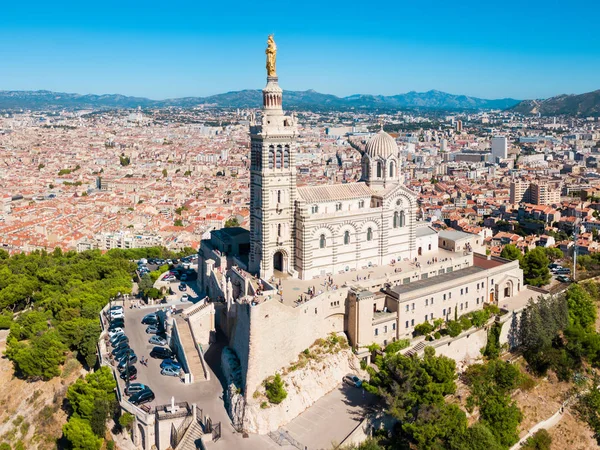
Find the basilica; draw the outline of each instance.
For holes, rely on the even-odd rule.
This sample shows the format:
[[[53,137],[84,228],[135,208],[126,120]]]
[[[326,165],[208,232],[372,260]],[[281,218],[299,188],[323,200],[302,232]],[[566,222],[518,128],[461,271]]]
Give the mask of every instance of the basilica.
[[[482,236],[451,230],[437,231],[416,217],[417,196],[404,186],[399,149],[394,139],[382,130],[363,142],[352,144],[362,156],[362,175],[359,182],[308,186],[296,186],[297,118],[282,111],[283,95],[276,72],[276,46],[270,36],[267,51],[267,83],[263,91],[262,114],[250,122],[250,229],[236,227],[210,231],[210,238],[202,241],[199,251],[198,291],[212,301],[217,301],[215,324],[228,339],[228,344],[239,360],[243,392],[253,392],[268,377],[290,363],[317,340],[334,333],[345,334],[356,355],[366,363],[370,361],[370,344],[385,346],[399,339],[410,339],[420,352],[426,345],[415,335],[415,327],[423,322],[451,321],[492,304],[507,312],[518,312],[538,293],[523,284],[523,274],[518,262],[486,256]],[[429,344],[441,354],[460,360],[478,357],[487,337],[487,330],[468,330],[456,338],[438,340]],[[505,314],[500,342],[508,343],[512,318]]]
[[[298,187],[296,183],[296,145],[297,129],[295,117],[285,115],[282,108],[283,101],[277,75],[273,72],[268,78],[263,94],[263,113],[260,120],[251,122],[250,228],[248,270],[263,278],[270,278],[277,272],[304,279],[403,260],[434,250],[431,242],[423,243],[416,235],[415,219],[416,195],[402,185],[398,145],[393,138],[382,130],[371,138],[362,149],[362,176],[359,182],[342,184]]]

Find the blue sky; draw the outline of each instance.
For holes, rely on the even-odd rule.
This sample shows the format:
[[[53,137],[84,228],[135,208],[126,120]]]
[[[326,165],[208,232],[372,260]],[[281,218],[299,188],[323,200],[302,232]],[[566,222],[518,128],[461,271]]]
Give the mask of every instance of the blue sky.
[[[48,90],[84,93],[117,93],[158,99],[188,96],[201,96],[235,90],[265,86],[264,51],[267,34],[274,33],[278,48],[278,73],[283,89],[311,90],[343,96],[360,93],[388,95],[433,89],[488,98],[543,98],[562,93],[581,93],[600,89],[600,33],[597,28],[600,6],[597,1],[515,0],[494,1],[444,0],[358,2],[352,1],[235,1],[207,2],[106,0],[102,2],[32,0],[25,2],[6,0],[0,8],[0,90]]]

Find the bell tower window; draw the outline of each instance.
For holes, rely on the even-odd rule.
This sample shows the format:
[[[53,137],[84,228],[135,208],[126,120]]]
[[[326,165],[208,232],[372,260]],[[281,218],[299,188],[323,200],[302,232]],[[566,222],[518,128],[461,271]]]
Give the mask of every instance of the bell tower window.
[[[368,228],[367,231],[367,241],[372,241],[373,235],[372,228]]]
[[[392,161],[389,166],[389,177],[392,178],[394,177],[394,162]]]
[[[350,233],[349,231],[345,231],[344,236],[344,244],[347,245],[350,243]]]
[[[379,160],[377,163],[377,178],[381,178],[382,176],[382,170],[383,172],[382,164]]]
[[[319,247],[322,249],[326,247],[326,238],[324,234],[321,234],[320,237],[319,243]]]
[[[289,145],[286,145],[284,150],[283,163],[284,168],[289,168],[290,150],[290,149]]]
[[[272,145],[270,146],[269,147],[269,159],[268,157],[269,163],[269,169],[273,169],[274,166],[275,154],[274,146]]]

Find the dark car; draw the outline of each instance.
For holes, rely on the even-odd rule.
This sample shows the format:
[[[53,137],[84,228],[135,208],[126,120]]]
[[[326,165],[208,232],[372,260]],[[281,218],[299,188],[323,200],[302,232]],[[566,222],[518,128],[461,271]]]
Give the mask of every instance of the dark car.
[[[156,325],[158,322],[158,318],[156,314],[152,313],[153,314],[148,314],[145,316],[143,318],[141,322],[142,324],[149,325]]]
[[[131,365],[136,363],[137,361],[137,357],[134,352],[130,352],[128,357],[125,355],[120,359],[117,367],[119,371],[125,370],[128,363],[131,367]]]
[[[129,342],[129,338],[125,335],[124,334],[122,335],[118,335],[117,337],[110,341],[112,347],[114,348],[118,346],[122,343],[124,342],[127,343]]]
[[[155,397],[154,393],[149,388],[145,390],[143,390],[131,396],[129,400],[132,404],[137,405],[141,405],[141,404],[153,401]]]
[[[114,328],[119,327],[124,328],[125,324],[124,319],[120,318],[115,318],[110,321],[109,328]]]
[[[151,351],[150,354],[151,357],[159,359],[166,359],[170,358],[171,359],[173,358],[173,354],[171,350],[167,348],[155,346]]]
[[[133,395],[144,390],[149,390],[149,387],[144,384],[140,383],[133,383],[129,384],[125,389],[125,394],[129,396]]]
[[[129,381],[131,381],[137,379],[137,368],[134,366],[130,365],[128,370],[125,370],[121,372],[120,377],[122,379],[126,381],[127,381],[127,377],[129,374]]]
[[[128,342],[122,341],[121,341],[111,352],[113,356],[118,356],[116,355],[122,353],[125,349],[129,349],[130,347]]]
[[[181,364],[176,361],[173,359],[165,359],[161,362],[160,367],[162,369],[168,367],[172,367],[177,369],[181,369]]]
[[[187,285],[183,283],[180,283],[179,288],[180,291],[186,291],[187,289]]]
[[[120,348],[113,350],[113,352],[112,353],[117,360],[120,360],[129,354],[135,354],[135,352],[128,346]]]

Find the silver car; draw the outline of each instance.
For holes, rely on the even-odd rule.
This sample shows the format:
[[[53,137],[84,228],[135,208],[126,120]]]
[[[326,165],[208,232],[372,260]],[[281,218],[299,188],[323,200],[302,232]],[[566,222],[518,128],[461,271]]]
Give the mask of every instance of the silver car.
[[[151,344],[162,346],[166,346],[167,345],[167,341],[164,337],[157,335],[153,335],[155,336],[150,337],[149,342]]]

